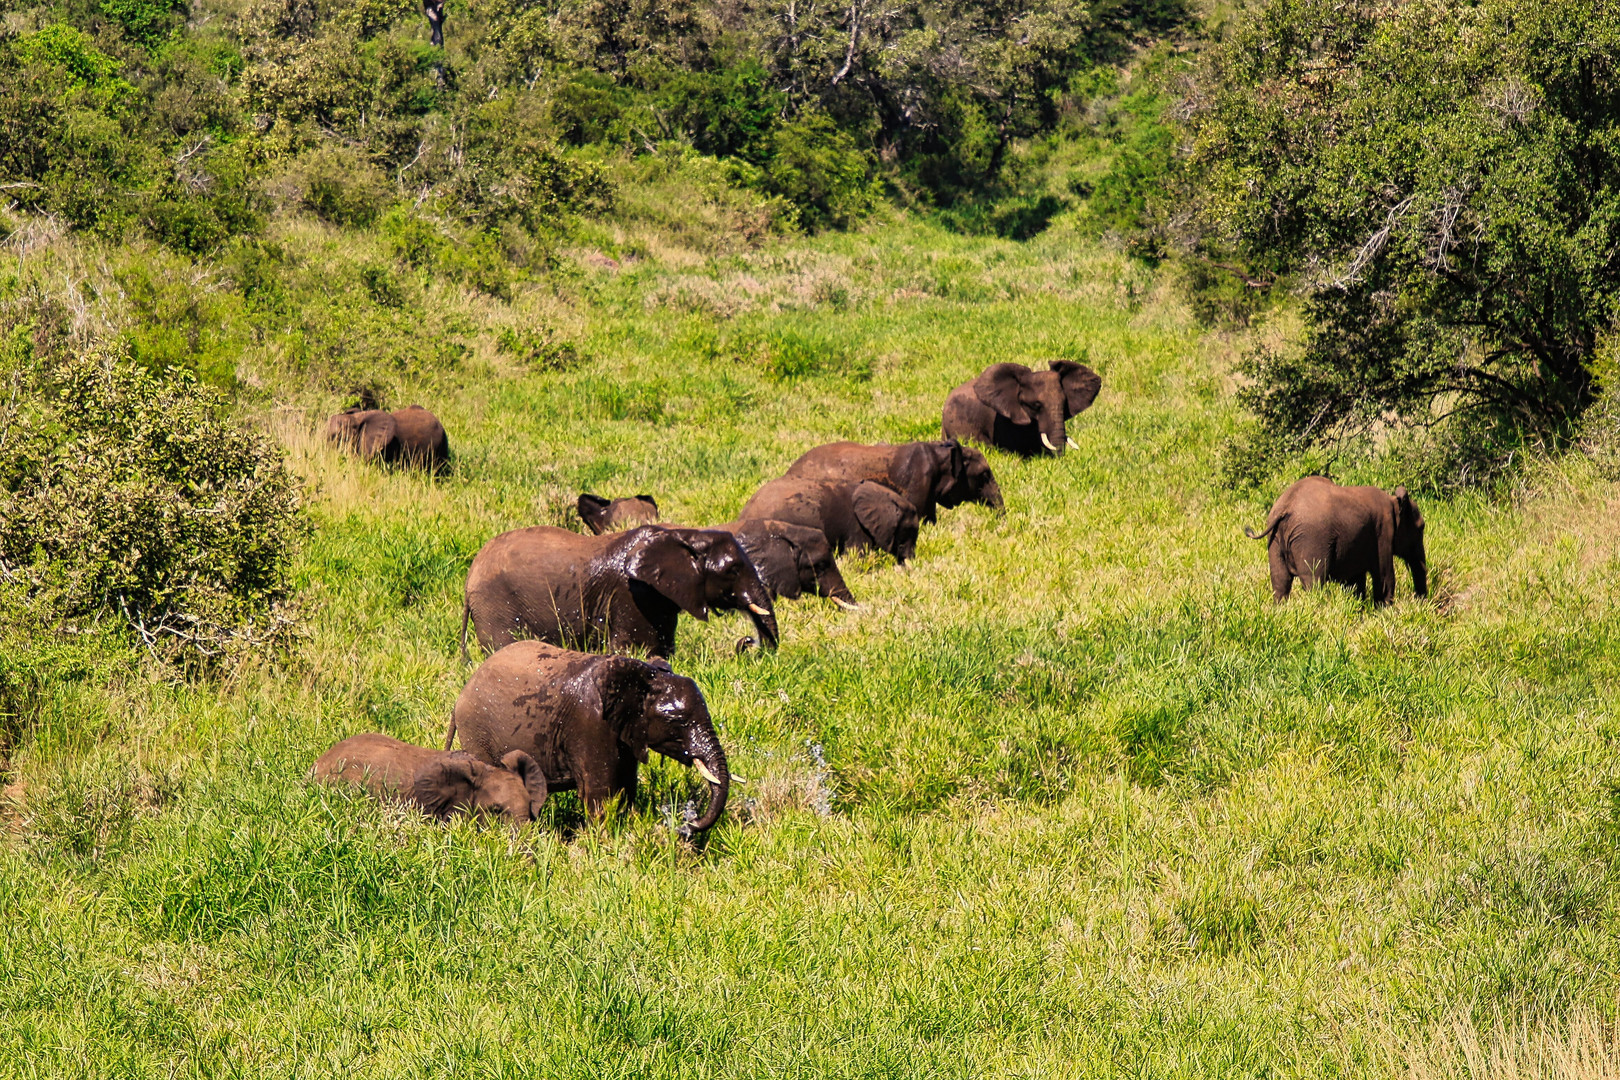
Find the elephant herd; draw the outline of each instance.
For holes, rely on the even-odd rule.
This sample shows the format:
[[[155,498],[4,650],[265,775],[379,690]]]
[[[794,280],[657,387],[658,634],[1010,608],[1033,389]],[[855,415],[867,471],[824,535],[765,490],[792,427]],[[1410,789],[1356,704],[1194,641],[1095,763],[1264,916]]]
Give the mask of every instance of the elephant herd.
[[[835,559],[850,548],[884,552],[902,564],[914,558],[919,529],[944,510],[972,502],[1003,510],[1003,496],[980,444],[1028,457],[1064,453],[1067,420],[1090,406],[1101,388],[1101,378],[1087,366],[1059,360],[1041,372],[1016,364],[998,363],[950,393],[943,410],[943,439],[897,445],[838,442],[811,449],[758,489],[731,523],[695,528],[664,521],[652,495],[610,499],[582,493],[576,509],[588,532],[536,525],[493,536],[474,556],[464,587],[461,638],[464,659],[472,636],[485,656],[455,702],[443,752],[415,746],[378,734],[355,735],[331,747],[313,766],[317,778],[355,783],[443,818],[454,812],[491,812],[518,822],[532,820],[552,791],[577,789],[589,815],[600,818],[612,799],[633,806],[639,768],[652,750],[693,768],[711,789],[705,811],[682,829],[686,837],[714,826],[724,811],[732,778],[700,687],[670,667],[680,614],[705,621],[714,611],[746,614],[753,630],[736,648],[777,648],[776,601],[818,594],[850,610],[857,606]],[[1365,593],[1369,575],[1378,605],[1394,598],[1393,558],[1407,562],[1419,597],[1427,592],[1422,516],[1406,492],[1349,487],[1313,475],[1295,483],[1276,501],[1263,531],[1248,536],[1268,541],[1274,596],[1284,600],[1297,577],[1306,588],[1326,579]],[[374,460],[444,469],[450,458],[443,427],[426,410],[413,406],[395,413],[354,409],[331,418],[327,438]]]

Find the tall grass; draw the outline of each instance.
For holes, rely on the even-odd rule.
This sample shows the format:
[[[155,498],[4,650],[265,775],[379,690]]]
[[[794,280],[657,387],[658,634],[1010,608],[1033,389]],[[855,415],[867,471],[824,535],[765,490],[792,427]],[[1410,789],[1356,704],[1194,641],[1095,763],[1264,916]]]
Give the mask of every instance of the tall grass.
[[[963,238],[903,219],[860,233],[675,259],[645,239],[629,259],[586,257],[557,293],[465,302],[466,358],[451,372],[403,370],[388,392],[435,408],[451,433],[456,467],[444,480],[373,469],[324,447],[314,434],[338,394],[264,372],[265,418],[311,486],[317,526],[298,574],[311,636],[297,661],[241,671],[224,686],[178,684],[136,665],[111,666],[111,679],[52,685],[16,753],[0,863],[0,1072],[22,1075],[465,1076],[1599,1076],[1614,1056],[1620,787],[1613,764],[1620,651],[1620,494],[1578,458],[1528,467],[1516,492],[1424,500],[1434,598],[1375,611],[1332,589],[1271,604],[1263,548],[1242,538],[1287,478],[1252,493],[1221,488],[1213,463],[1235,423],[1229,366],[1246,341],[1204,333],[1152,276],[1060,227],[1026,244]],[[592,827],[568,794],[521,833],[462,821],[447,826],[302,780],[315,756],[337,738],[369,729],[432,744],[466,675],[456,644],[464,566],[489,535],[524,524],[566,524],[575,494],[652,492],[671,521],[727,521],[756,486],[816,442],[931,437],[945,393],[992,361],[1084,357],[1106,380],[1097,404],[1069,426],[1081,448],[1054,462],[991,456],[1009,509],[958,508],[925,531],[913,569],[870,557],[846,560],[858,614],[815,600],[783,605],[780,652],[735,658],[736,624],[683,622],[676,665],[703,686],[742,785],[706,846],[682,845],[670,825],[702,786],[673,762],[651,764],[640,814]],[[495,344],[499,327],[569,326],[582,360],[563,369],[518,364]],[[1394,486],[1376,465],[1346,478]]]

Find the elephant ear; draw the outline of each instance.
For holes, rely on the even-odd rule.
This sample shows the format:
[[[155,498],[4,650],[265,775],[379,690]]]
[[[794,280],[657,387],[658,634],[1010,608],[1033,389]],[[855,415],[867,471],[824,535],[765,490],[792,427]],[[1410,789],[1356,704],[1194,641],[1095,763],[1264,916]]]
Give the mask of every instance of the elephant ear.
[[[1018,425],[1026,425],[1032,422],[1033,417],[1021,398],[1030,369],[1021,364],[1011,363],[998,363],[987,368],[974,380],[973,389],[979,400],[1012,423]]]
[[[390,413],[376,412],[362,420],[359,444],[359,450],[362,457],[368,460],[386,456],[388,449],[397,440],[397,421]]]
[[[1102,379],[1094,370],[1083,364],[1065,360],[1050,362],[1050,369],[1058,374],[1064,395],[1067,418],[1078,414],[1090,407],[1100,390]]]
[[[652,495],[643,493],[635,496],[633,500],[646,503],[650,508],[656,518],[660,513],[655,499]]]
[[[896,545],[908,504],[892,491],[872,481],[867,481],[858,485],[853,493],[852,506],[857,520],[881,550],[892,553]]]
[[[1392,494],[1395,512],[1395,523],[1398,528],[1421,528],[1423,524],[1422,515],[1410,497],[1407,489],[1403,486],[1398,486]]]
[[[485,766],[468,756],[461,754],[455,754],[437,760],[422,768],[413,779],[410,791],[411,800],[435,818],[446,818],[459,807],[471,807],[479,775]]]
[[[787,537],[775,534],[770,528],[761,526],[757,533],[752,530],[735,534],[739,543],[756,569],[762,581],[773,594],[788,599],[796,599],[800,594],[794,546]]]
[[[592,493],[581,493],[578,498],[576,508],[581,519],[593,534],[602,534],[605,530],[607,511],[610,505],[610,501]]]
[[[629,562],[629,578],[653,589],[688,614],[700,620],[706,620],[708,615],[703,566],[691,546],[674,531],[645,525],[640,531],[642,535]]]
[[[601,716],[616,734],[619,741],[631,751],[638,761],[644,764],[649,760],[645,725],[644,706],[652,679],[656,674],[673,674],[667,662],[657,658],[647,661],[625,656],[604,656],[595,664],[593,681]]]
[[[501,759],[502,767],[518,776],[523,782],[528,793],[529,803],[529,816],[531,820],[538,817],[549,794],[549,790],[546,778],[537,761],[529,754],[521,750],[512,750]]]

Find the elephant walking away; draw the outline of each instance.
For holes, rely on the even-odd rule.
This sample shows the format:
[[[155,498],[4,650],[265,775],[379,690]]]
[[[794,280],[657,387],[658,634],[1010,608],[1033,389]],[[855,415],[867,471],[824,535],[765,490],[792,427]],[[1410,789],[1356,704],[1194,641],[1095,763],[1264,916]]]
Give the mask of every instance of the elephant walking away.
[[[1048,453],[1061,456],[1066,445],[1074,446],[1066,432],[1066,422],[1091,406],[1101,388],[1101,378],[1091,367],[1070,361],[1052,361],[1048,371],[1036,371],[1018,363],[998,363],[987,368],[973,380],[954,389],[948,397],[943,410],[942,426],[945,437],[994,446],[1027,457]]]
[[[427,468],[438,474],[449,465],[449,452],[447,435],[440,421],[429,411],[417,404],[393,412],[371,409],[353,408],[330,417],[325,433],[327,440],[358,452],[364,460]]]
[[[741,510],[740,520],[769,519],[820,529],[836,552],[861,547],[886,552],[902,564],[914,556],[921,516],[913,504],[890,489],[873,481],[846,483],[785,477],[765,483]]]
[[[555,644],[618,652],[641,651],[667,658],[673,651],[680,612],[705,621],[711,609],[748,611],[761,644],[775,649],[779,635],[769,592],[742,546],[729,532],[650,525],[619,533],[593,536],[542,525],[504,533],[487,542],[474,558],[465,584],[462,641],[465,656],[469,621],[482,647],[491,653],[521,638],[535,638]]]
[[[593,534],[601,534],[659,522],[661,517],[654,496],[645,494],[609,500],[591,493],[581,493],[575,506],[581,519]]]
[[[382,734],[367,733],[346,738],[321,755],[311,770],[311,778],[362,785],[379,797],[407,802],[442,820],[454,812],[496,813],[522,824],[537,817],[548,795],[546,780],[534,757],[520,749],[509,750],[489,763],[465,753],[451,753],[412,745]]]
[[[712,828],[724,811],[732,778],[700,688],[690,679],[674,674],[666,664],[619,656],[576,652],[533,641],[521,641],[495,652],[475,672],[457,699],[445,745],[447,750],[459,735],[464,750],[484,762],[501,761],[518,751],[534,757],[551,791],[577,788],[591,817],[601,818],[608,800],[618,795],[626,809],[634,803],[639,764],[647,762],[649,749],[694,768],[710,787],[708,806],[699,819],[683,830],[688,835]]]
[[[1276,501],[1261,532],[1244,529],[1250,539],[1267,539],[1271,581],[1277,602],[1289,597],[1295,577],[1305,589],[1325,580],[1348,586],[1360,597],[1366,597],[1366,578],[1371,575],[1375,605],[1384,605],[1393,601],[1396,583],[1393,558],[1400,557],[1412,573],[1415,596],[1428,596],[1423,516],[1403,486],[1391,494],[1374,487],[1344,487],[1323,476],[1309,476],[1294,483]]]
[[[939,441],[868,445],[850,442],[829,443],[810,450],[790,465],[785,475],[807,479],[856,483],[871,480],[899,493],[918,510],[924,523],[936,520],[936,507],[950,508],[973,501],[1000,511],[1004,506],[999,487],[982,452],[951,439]]]

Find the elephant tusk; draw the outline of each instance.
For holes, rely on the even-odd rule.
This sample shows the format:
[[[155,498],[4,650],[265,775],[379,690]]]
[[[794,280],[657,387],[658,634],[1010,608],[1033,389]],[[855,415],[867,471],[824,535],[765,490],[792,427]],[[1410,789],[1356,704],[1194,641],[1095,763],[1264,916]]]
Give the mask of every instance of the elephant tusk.
[[[1066,441],[1069,449],[1078,451],[1080,448],[1072,437],[1066,437]]]
[[[1041,432],[1040,437],[1042,444],[1051,452],[1055,454],[1060,452],[1058,447],[1053,443],[1045,432]]]
[[[747,606],[750,611],[757,615],[764,616],[769,616],[772,612],[767,608],[752,602],[748,602]]]
[[[714,785],[720,785],[721,781],[714,774],[702,758],[694,758],[693,763],[696,770],[703,779],[707,782]]]
[[[850,611],[860,611],[859,605],[853,602],[842,599],[843,598],[833,597],[833,602],[845,610]]]

